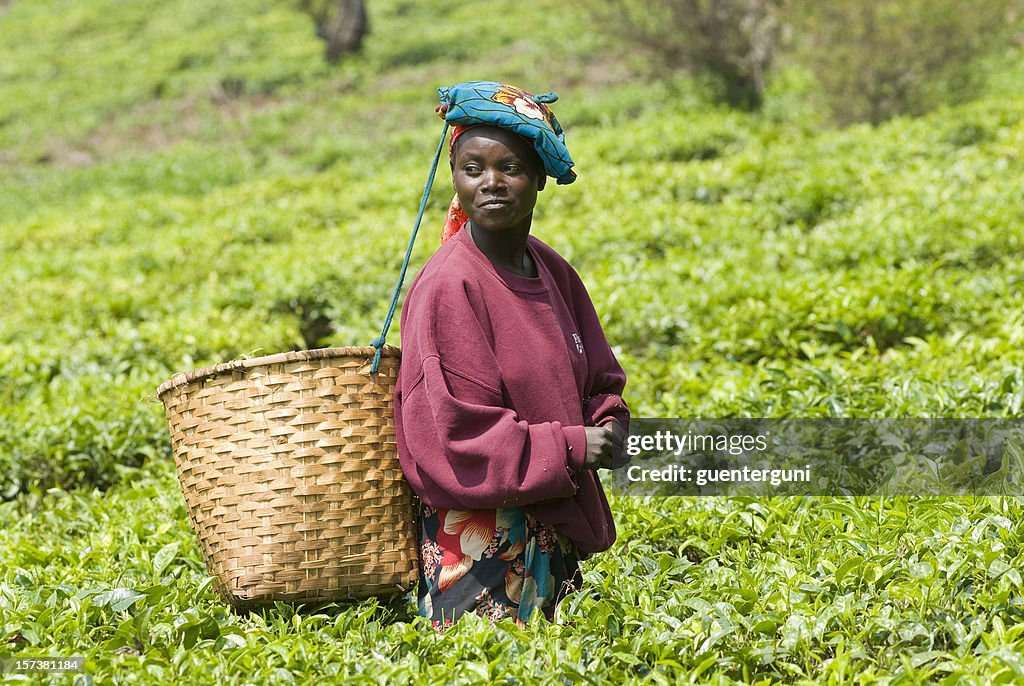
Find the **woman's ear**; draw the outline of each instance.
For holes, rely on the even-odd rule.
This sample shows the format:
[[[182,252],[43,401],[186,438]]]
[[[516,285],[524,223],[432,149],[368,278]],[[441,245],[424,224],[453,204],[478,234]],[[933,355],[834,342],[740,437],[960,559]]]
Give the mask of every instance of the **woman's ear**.
[[[539,176],[538,185],[538,191],[542,191],[545,187],[546,183],[547,175],[542,171]]]

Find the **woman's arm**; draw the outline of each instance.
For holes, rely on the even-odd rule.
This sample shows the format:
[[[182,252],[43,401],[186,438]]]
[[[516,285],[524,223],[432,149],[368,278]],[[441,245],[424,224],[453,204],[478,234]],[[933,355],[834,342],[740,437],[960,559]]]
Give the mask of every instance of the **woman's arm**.
[[[521,506],[576,495],[576,476],[583,467],[587,444],[584,426],[564,426],[557,422],[527,424],[504,405],[501,391],[486,380],[474,378],[468,373],[448,368],[436,354],[423,359],[421,378],[399,398],[400,422],[396,421],[403,468],[423,500],[438,507],[461,509],[486,509]]]

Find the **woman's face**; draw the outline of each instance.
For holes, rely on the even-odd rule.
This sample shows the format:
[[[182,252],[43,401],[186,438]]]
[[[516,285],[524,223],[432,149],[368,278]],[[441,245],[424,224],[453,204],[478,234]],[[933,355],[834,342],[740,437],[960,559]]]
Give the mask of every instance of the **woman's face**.
[[[539,190],[543,189],[545,177],[540,161],[530,144],[516,134],[500,128],[480,126],[468,131],[458,139],[452,161],[452,174],[454,186],[463,210],[476,226],[487,231],[500,231],[512,228],[528,228]]]

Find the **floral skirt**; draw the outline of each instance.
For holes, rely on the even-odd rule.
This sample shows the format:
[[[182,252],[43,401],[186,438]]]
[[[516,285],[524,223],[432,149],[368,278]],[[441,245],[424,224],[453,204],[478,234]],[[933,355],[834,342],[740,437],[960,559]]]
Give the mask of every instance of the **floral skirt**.
[[[579,568],[579,554],[574,544],[549,525],[539,522],[519,508],[491,510],[444,510],[422,505],[419,513],[421,573],[418,594],[419,614],[430,619],[435,629],[442,630],[451,626],[462,614],[473,611],[494,621],[510,617],[521,623],[528,622],[534,610],[541,610],[547,619],[552,620],[555,606],[565,595],[581,586],[582,580]]]

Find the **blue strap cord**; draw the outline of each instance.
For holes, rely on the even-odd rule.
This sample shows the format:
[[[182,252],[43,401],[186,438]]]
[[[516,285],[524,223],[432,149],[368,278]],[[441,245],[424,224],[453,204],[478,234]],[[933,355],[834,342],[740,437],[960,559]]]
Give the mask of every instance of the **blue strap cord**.
[[[372,363],[370,373],[374,374],[378,373],[382,349],[386,341],[386,336],[394,316],[410,260],[414,244],[429,197],[436,172],[443,149],[449,125],[446,119],[438,146],[433,160],[425,186],[418,213],[407,249],[398,280],[390,306],[381,334],[369,344],[376,349]]]

